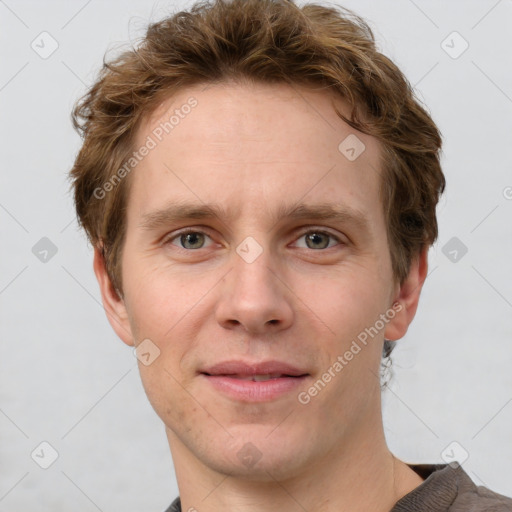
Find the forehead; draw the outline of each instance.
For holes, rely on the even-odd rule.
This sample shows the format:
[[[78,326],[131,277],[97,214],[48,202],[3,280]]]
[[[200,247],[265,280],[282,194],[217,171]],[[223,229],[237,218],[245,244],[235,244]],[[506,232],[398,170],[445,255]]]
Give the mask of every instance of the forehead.
[[[274,206],[283,210],[283,203],[339,204],[366,214],[371,219],[380,214],[380,147],[375,138],[356,131],[343,122],[334,111],[333,102],[348,117],[349,109],[340,99],[324,90],[314,90],[283,84],[238,84],[222,83],[196,86],[181,90],[167,99],[140,124],[134,146],[139,149],[151,140],[152,148],[138,164],[133,173],[127,217],[142,217],[155,208],[161,208],[174,200],[226,206],[238,215],[244,212],[260,216],[265,211],[275,220]]]

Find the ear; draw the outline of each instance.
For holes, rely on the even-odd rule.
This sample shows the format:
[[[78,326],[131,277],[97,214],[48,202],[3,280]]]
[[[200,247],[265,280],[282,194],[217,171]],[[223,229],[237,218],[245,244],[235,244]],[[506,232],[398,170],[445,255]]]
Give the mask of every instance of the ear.
[[[417,308],[421,291],[427,275],[428,265],[428,251],[429,247],[425,246],[411,263],[410,270],[404,282],[400,285],[393,302],[393,308],[395,315],[388,323],[384,332],[384,338],[388,340],[397,340],[401,338],[406,334],[407,330],[415,315]]]
[[[94,259],[93,266],[95,274],[99,284],[102,298],[103,306],[110,324],[116,333],[123,342],[130,346],[134,346],[134,342],[127,311],[124,300],[119,296],[114,287],[107,272],[104,258],[100,248],[95,247],[94,252]]]

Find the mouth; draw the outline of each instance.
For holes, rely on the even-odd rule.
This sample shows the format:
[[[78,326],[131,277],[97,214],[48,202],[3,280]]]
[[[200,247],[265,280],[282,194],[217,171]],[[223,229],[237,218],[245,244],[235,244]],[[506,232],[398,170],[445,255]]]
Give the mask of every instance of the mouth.
[[[289,394],[303,384],[310,374],[304,370],[279,361],[269,361],[251,364],[239,361],[227,361],[213,366],[200,372],[201,376],[212,386],[214,390],[233,400],[245,402],[262,402],[274,400]]]
[[[266,381],[283,378],[299,378],[305,376],[309,374],[298,375],[276,374],[258,374],[254,375],[234,374],[217,374],[215,375],[204,372],[200,372],[204,375],[212,377],[218,376],[223,377],[228,377],[234,379],[248,381],[261,382]]]

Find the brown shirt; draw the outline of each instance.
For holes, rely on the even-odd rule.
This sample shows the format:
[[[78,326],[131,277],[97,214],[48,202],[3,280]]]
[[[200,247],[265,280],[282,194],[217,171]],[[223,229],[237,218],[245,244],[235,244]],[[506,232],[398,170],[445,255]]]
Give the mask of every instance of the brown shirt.
[[[396,503],[390,512],[512,512],[512,499],[492,491],[482,486],[476,486],[460,466],[453,467],[446,464],[421,464],[413,465],[409,464],[411,468],[424,479],[424,482],[402,498]],[[180,500],[178,496],[165,512],[182,512]]]
[[[501,512],[512,512],[512,499],[492,491],[482,486],[476,486],[459,464],[454,467],[446,464],[440,465],[432,465],[422,464],[414,465],[408,464],[412,469],[423,478],[424,482],[398,501],[390,512]]]

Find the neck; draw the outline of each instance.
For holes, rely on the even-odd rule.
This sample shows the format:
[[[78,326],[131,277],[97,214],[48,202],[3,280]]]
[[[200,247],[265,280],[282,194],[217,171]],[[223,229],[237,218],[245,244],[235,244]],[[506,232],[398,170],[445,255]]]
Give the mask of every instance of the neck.
[[[292,512],[365,512],[369,510],[376,512],[389,512],[398,500],[422,483],[422,479],[404,463],[395,458],[386,446],[381,417],[365,424],[366,428],[353,433],[325,456],[311,461],[303,471],[289,478],[276,480],[269,472],[268,479],[256,481],[214,471],[196,458],[171,430],[167,430],[168,437],[174,462],[183,511],[214,512],[268,512],[282,509]]]

